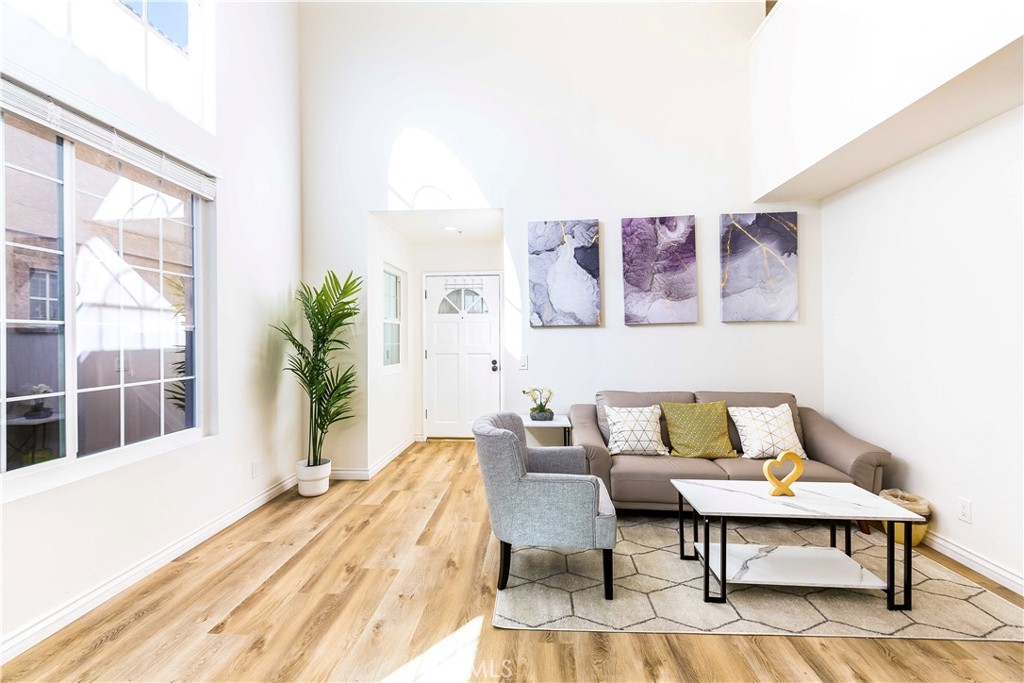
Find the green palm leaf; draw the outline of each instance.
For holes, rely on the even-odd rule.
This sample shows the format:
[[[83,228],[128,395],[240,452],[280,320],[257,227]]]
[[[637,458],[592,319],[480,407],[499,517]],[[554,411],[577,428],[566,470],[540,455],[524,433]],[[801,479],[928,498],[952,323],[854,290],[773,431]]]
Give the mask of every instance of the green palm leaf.
[[[351,399],[357,387],[354,365],[343,371],[336,363],[334,356],[337,352],[349,348],[349,343],[342,336],[346,328],[353,324],[353,318],[359,314],[358,295],[363,281],[350,272],[343,284],[334,272],[328,271],[320,288],[313,288],[304,283],[299,284],[295,296],[309,330],[309,339],[307,343],[286,323],[270,326],[281,333],[291,347],[285,369],[294,375],[307,396],[309,404],[309,429],[307,441],[307,465],[314,466],[321,464],[323,443],[330,427],[339,421],[353,417]]]

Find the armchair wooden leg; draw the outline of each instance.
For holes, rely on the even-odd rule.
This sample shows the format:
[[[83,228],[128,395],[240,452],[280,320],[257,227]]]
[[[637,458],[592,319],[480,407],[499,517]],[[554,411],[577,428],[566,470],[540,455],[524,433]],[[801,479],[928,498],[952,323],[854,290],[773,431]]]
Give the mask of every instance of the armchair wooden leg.
[[[604,596],[606,600],[613,600],[613,573],[612,569],[613,557],[613,551],[610,549],[603,549],[603,566],[604,588]]]
[[[503,541],[499,541],[500,545],[500,563],[498,583],[498,590],[504,590],[507,586],[510,566],[511,550],[511,544],[507,543]]]
[[[866,535],[870,535],[871,531],[870,528],[865,520],[859,520],[858,525],[860,532]]]

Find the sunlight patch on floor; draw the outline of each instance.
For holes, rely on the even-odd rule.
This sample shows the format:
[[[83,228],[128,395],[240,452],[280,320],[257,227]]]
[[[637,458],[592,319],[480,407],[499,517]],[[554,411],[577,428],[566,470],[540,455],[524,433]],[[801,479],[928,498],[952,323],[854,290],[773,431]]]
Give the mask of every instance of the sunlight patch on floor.
[[[475,661],[483,620],[482,616],[478,616],[434,645],[425,652],[403,665],[383,679],[386,683],[440,681],[455,683],[479,679],[480,675],[475,670]]]

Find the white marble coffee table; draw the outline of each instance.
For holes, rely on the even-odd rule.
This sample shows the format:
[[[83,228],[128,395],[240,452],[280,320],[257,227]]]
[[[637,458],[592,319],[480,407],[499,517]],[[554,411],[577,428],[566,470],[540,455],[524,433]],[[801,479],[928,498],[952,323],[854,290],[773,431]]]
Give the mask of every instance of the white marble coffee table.
[[[851,522],[855,520],[882,521],[904,524],[904,539],[911,538],[911,523],[925,521],[922,517],[849,483],[799,482],[790,485],[796,496],[770,496],[767,481],[729,481],[674,479],[672,483],[679,493],[680,558],[687,560],[704,559],[704,601],[709,602],[726,602],[727,583],[800,586],[821,586],[886,590],[888,610],[911,610],[911,545],[904,545],[903,570],[903,602],[895,603],[895,546],[893,533],[887,534],[887,581],[884,582],[851,558]],[[822,520],[831,523],[831,548],[748,544],[727,544],[727,519],[760,518]],[[694,553],[685,554],[684,502],[693,508]],[[721,543],[709,543],[710,517],[720,518]],[[836,548],[836,526],[840,521],[845,527],[845,553]],[[709,595],[710,572],[715,574],[721,587],[719,596]],[[704,534],[702,548],[698,543],[698,516],[703,519]],[[716,555],[720,558],[716,568],[709,559]]]

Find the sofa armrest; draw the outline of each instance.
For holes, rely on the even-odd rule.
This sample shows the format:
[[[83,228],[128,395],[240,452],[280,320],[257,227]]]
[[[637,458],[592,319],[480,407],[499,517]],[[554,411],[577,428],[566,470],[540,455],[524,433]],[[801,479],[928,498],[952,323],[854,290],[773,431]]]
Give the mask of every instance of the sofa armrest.
[[[875,445],[857,438],[846,432],[812,408],[800,407],[799,414],[803,429],[804,445],[809,457],[848,474],[858,486],[877,494],[882,484],[882,470],[891,459],[891,453]]]
[[[536,473],[589,474],[585,449],[580,446],[572,446],[568,447],[528,447],[527,452],[527,472]]]
[[[584,447],[589,469],[589,473],[599,477],[603,480],[607,490],[611,491],[610,477],[611,459],[608,449],[598,426],[596,404],[578,404],[570,407],[569,418],[572,428],[572,444]]]

